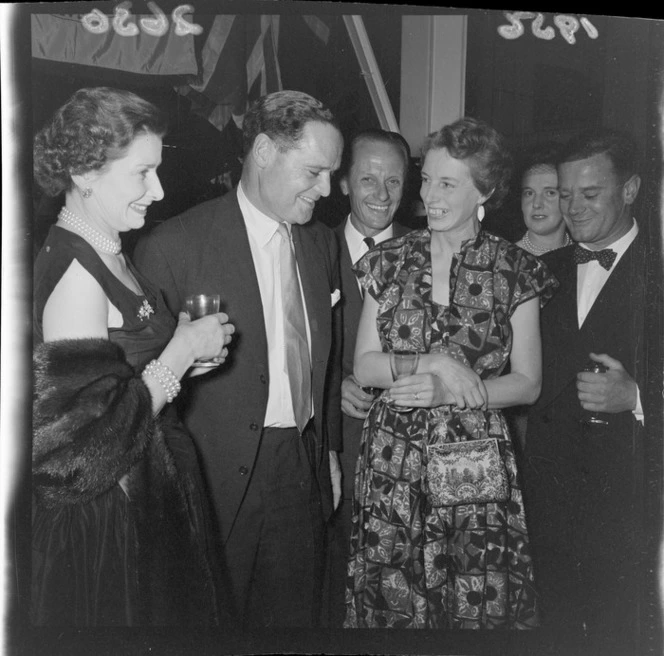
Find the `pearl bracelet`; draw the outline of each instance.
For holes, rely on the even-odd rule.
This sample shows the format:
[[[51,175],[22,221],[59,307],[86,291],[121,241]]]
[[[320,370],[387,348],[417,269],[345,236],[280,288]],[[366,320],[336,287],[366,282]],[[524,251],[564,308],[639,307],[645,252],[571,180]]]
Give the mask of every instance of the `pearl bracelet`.
[[[147,364],[143,372],[143,376],[147,374],[157,381],[165,391],[168,403],[172,402],[181,390],[181,386],[180,382],[171,369],[158,359],[154,359]]]

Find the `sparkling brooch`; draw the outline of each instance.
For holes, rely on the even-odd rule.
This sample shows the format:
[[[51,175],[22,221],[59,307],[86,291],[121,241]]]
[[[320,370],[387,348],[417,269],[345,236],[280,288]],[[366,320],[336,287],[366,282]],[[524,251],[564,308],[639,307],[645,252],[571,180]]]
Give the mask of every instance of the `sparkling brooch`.
[[[144,299],[142,304],[138,312],[138,318],[142,321],[145,319],[149,319],[150,315],[154,314],[154,310],[146,299]]]

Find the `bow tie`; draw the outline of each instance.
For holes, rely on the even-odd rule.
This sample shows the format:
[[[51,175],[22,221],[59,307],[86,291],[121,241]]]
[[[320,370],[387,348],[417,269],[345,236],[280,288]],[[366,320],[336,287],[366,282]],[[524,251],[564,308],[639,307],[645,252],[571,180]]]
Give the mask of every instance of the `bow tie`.
[[[610,270],[618,254],[613,250],[609,248],[598,251],[589,250],[576,245],[573,252],[573,260],[575,264],[583,264],[591,261],[592,260],[597,260],[602,267],[607,270]]]

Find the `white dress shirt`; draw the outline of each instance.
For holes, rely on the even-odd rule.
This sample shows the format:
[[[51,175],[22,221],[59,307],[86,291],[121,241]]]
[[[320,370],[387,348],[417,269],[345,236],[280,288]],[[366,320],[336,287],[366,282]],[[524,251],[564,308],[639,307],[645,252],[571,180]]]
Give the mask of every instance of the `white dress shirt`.
[[[280,245],[281,237],[277,234],[279,223],[258,210],[247,198],[240,183],[237,188],[238,201],[249,237],[249,242],[261,296],[268,350],[269,381],[268,400],[263,427],[295,427],[295,420],[286,366],[285,353],[283,307],[281,288]],[[306,323],[307,341],[311,355],[311,338],[306,303],[303,296]],[[311,405],[313,413],[313,400]]]
[[[592,260],[586,263],[577,265],[577,312],[579,329],[582,326],[594,303],[611,274],[626,251],[638,234],[638,223],[634,220],[630,230],[618,240],[608,246],[617,254],[611,269],[607,270],[602,267],[597,260]],[[640,392],[637,385],[637,398],[636,407],[633,412],[635,416],[639,421],[643,422],[643,413],[640,396]],[[583,248],[588,248],[582,243],[578,244]]]
[[[366,243],[364,242],[365,236],[356,229],[352,222],[349,214],[345,222],[344,233],[352,263],[355,264],[369,249]],[[377,244],[393,237],[393,225],[391,222],[390,225],[382,231],[372,236],[375,244]]]

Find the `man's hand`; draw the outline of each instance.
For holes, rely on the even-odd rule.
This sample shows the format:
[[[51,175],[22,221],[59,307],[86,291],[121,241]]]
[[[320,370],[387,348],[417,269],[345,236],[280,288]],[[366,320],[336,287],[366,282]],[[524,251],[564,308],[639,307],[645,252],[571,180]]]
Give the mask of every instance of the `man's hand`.
[[[330,475],[332,487],[333,499],[333,507],[335,511],[339,505],[341,498],[341,482],[342,474],[337,452],[335,451],[329,451],[330,469]]]
[[[619,413],[625,411],[632,411],[636,408],[637,396],[637,384],[625,370],[621,363],[606,354],[598,354],[590,353],[591,359],[602,364],[607,367],[607,371],[603,373],[581,372],[577,374],[577,388],[579,401],[584,409],[593,412]]]
[[[372,403],[374,396],[363,391],[357,382],[353,375],[347,377],[342,381],[341,390],[341,407],[343,412],[348,416],[359,419],[364,419],[367,415]]]

